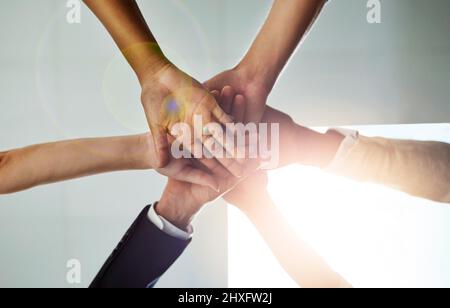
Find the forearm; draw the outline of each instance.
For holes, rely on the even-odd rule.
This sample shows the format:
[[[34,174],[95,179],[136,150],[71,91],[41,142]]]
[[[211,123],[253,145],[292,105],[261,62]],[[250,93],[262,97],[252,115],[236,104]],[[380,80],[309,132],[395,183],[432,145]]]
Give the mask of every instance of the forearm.
[[[300,42],[314,22],[326,0],[276,0],[264,25],[247,54],[242,61],[239,66],[245,69],[267,87],[272,88],[281,72],[294,52]]]
[[[326,167],[332,160],[335,156],[344,138],[342,135],[331,131],[323,134],[296,124],[295,126],[296,136],[295,141],[297,151],[297,155],[295,159],[295,162],[302,165],[312,166],[322,168]],[[281,149],[281,151],[288,150],[286,149]]]
[[[148,71],[152,71],[157,72],[168,63],[157,43],[142,14],[135,0],[83,0],[86,4],[100,20],[112,37],[141,81]]]
[[[338,153],[346,137],[338,132],[331,130],[325,134],[321,134],[295,123],[280,111],[268,107],[262,121],[272,123],[280,123],[280,154],[281,166],[297,163],[324,168],[333,173],[361,181],[371,182],[389,186],[413,195],[441,202],[450,203],[450,189],[448,184],[450,180],[450,145],[445,143],[407,140],[397,140],[382,138],[371,138],[359,135],[350,147]]]
[[[149,152],[145,134],[140,136],[105,138],[75,140],[36,145],[11,151],[4,154],[0,168],[0,193],[12,193],[39,185],[107,172],[134,169],[145,169],[151,167],[151,161],[146,161],[146,156]]]
[[[287,115],[279,111],[268,106],[262,120],[265,123],[278,123],[280,128],[280,166],[295,164],[299,164],[320,167],[325,167],[330,163],[336,154],[344,138],[344,136],[332,131],[322,134],[296,123]]]
[[[331,172],[361,181],[366,181],[386,185],[413,195],[441,202],[450,203],[450,144],[445,143],[407,140],[398,140],[382,138],[372,138],[360,136],[355,139],[351,138],[349,143],[339,154],[327,170]]]
[[[240,208],[248,208],[245,212],[247,216],[257,229],[281,265],[285,270],[300,286],[308,288],[331,288],[350,287],[350,285],[338,274],[333,271],[327,264],[309,245],[296,235],[296,231],[291,227],[274,204],[267,192],[263,193],[254,200],[254,204],[250,204],[246,206],[240,206]]]

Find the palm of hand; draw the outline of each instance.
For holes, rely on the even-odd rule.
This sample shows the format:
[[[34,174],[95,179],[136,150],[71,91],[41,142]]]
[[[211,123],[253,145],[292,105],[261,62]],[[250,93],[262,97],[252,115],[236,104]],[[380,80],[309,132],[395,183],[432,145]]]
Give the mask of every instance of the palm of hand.
[[[174,125],[181,122],[191,125],[193,125],[194,115],[201,115],[204,122],[206,123],[210,122],[211,116],[211,111],[214,107],[213,101],[205,90],[197,86],[194,82],[192,85],[183,84],[182,87],[172,89],[160,84],[156,86],[149,87],[143,91],[142,100],[149,118],[150,125],[154,128],[162,128],[167,134]]]

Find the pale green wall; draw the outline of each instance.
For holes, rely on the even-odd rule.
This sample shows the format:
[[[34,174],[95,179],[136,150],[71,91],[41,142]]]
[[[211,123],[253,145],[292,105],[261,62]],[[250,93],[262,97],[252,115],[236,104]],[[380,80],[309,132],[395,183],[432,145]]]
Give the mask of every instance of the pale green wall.
[[[450,43],[448,38],[450,2],[446,0],[410,0],[382,1],[383,21],[382,25],[369,25],[366,21],[366,1],[360,0],[331,1],[327,6],[312,33],[281,78],[270,99],[270,104],[289,112],[299,121],[312,125],[435,122],[450,122]],[[127,134],[144,131],[146,126],[139,104],[139,88],[134,77],[105,31],[92,15],[84,8],[81,25],[68,25],[65,21],[65,0],[0,0],[0,150],[62,138]],[[130,172],[100,176],[36,189],[0,199],[0,286],[65,286],[65,261],[70,258],[79,258],[83,265],[83,286],[87,285],[143,205],[158,199],[166,180],[148,172]],[[171,58],[184,69],[201,80],[236,63],[248,47],[272,2],[267,0],[189,0],[185,1],[141,0],[143,11],[156,35]],[[192,246],[161,282],[161,286],[227,286],[226,209],[218,204],[205,211],[196,224],[196,237]]]

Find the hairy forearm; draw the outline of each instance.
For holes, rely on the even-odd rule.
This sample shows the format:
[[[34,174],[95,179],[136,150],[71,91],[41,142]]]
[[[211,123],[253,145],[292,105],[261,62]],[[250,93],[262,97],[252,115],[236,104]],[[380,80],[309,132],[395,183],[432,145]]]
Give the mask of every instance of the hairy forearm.
[[[281,72],[294,52],[299,43],[313,24],[324,4],[326,0],[276,0],[264,25],[251,47],[249,51],[242,61],[239,66],[246,69],[253,76],[267,87],[272,88]]]
[[[111,35],[114,40],[141,81],[148,71],[158,71],[167,64],[167,61],[158,45],[156,40],[146,22],[135,0],[83,0],[87,5],[99,19]]]
[[[151,168],[151,161],[147,160],[148,146],[145,134],[140,136],[86,139],[59,142],[36,145],[7,152],[1,156],[0,167],[0,194],[11,193],[30,188],[39,185],[107,172],[135,169],[144,169]]]
[[[300,237],[296,235],[296,231],[291,227],[274,204],[267,192],[256,196],[252,203],[245,206],[240,205],[240,208],[246,208],[245,213],[263,238],[283,268],[300,286],[308,288],[332,288],[351,287],[340,275],[333,271],[321,257],[304,241]]]

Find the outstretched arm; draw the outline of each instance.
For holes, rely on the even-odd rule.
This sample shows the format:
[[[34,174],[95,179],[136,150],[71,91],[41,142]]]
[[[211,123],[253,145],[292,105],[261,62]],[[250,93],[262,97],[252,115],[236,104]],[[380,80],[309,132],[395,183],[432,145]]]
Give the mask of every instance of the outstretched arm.
[[[444,203],[450,203],[450,144],[439,142],[430,141],[398,140],[378,137],[374,138],[355,134],[348,135],[332,162],[328,167],[327,171],[361,181],[382,184],[403,191],[412,195]]]
[[[276,0],[264,25],[248,52],[243,59],[237,66],[214,77],[205,83],[210,90],[221,90],[226,86],[231,86],[239,94],[245,95],[248,102],[245,118],[246,122],[260,122],[265,110],[266,101],[276,81],[300,42],[314,22],[326,0]]]
[[[211,122],[219,122],[223,124],[233,121],[220,108],[215,100],[200,83],[174,66],[164,55],[146,22],[135,0],[85,0],[85,2],[100,20],[109,32],[132,67],[141,83],[142,91],[141,99],[148,123],[153,137],[157,155],[157,167],[164,167],[170,162],[169,143],[166,137],[175,124],[183,122],[193,126],[195,115],[200,115],[205,125]]]
[[[168,62],[160,51],[156,40],[146,22],[135,0],[83,0],[86,4],[98,18],[108,31],[120,49],[123,53],[140,80],[143,82],[149,70],[156,72]]]
[[[319,133],[297,124],[286,114],[268,107],[264,116],[263,122],[280,123],[280,165],[282,166],[296,163],[320,167],[330,172],[357,180],[382,184],[403,191],[412,195],[440,202],[450,203],[450,144],[440,142],[407,140],[399,140],[384,138],[374,138],[362,136],[356,133],[345,136],[337,131],[331,130],[324,134]]]
[[[267,107],[262,122],[265,123],[278,123],[280,126],[280,167],[292,164],[298,164],[321,167],[327,166],[335,156],[344,138],[341,134],[331,131],[323,134],[298,124],[288,115],[271,107]]]
[[[153,144],[153,140],[150,134],[123,137],[101,138],[73,140],[37,145],[0,153],[0,194],[12,193],[40,185],[86,176],[107,172],[127,170],[150,169],[157,169],[156,156]],[[162,174],[173,177],[179,180],[211,187],[217,189],[216,181],[208,172],[195,167],[192,160],[186,159],[174,160],[172,159],[166,167],[158,170]]]
[[[151,168],[155,164],[150,160],[144,161],[145,154],[147,149],[145,136],[134,136],[130,137],[123,137],[75,140],[35,145],[7,152],[0,154],[1,159],[0,170],[0,193],[11,193],[30,188],[35,186],[99,173],[131,169],[144,169]]]
[[[267,174],[263,172],[249,178],[225,196],[225,200],[238,208],[246,215],[256,228],[275,256],[282,267],[298,285],[307,288],[343,288],[352,287],[342,277],[331,269],[328,265],[304,240],[297,236],[295,231],[288,223],[274,204],[266,188],[267,184]]]
[[[247,54],[242,61],[241,65],[248,68],[255,76],[259,76],[265,84],[270,88],[274,85],[279,75],[296,49],[301,40],[313,24],[324,4],[326,0],[276,0],[266,21]]]

